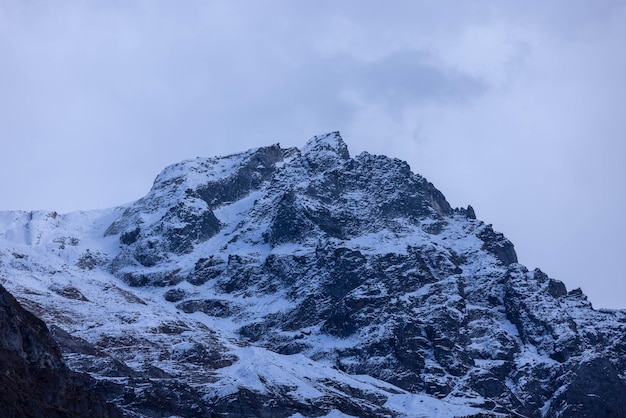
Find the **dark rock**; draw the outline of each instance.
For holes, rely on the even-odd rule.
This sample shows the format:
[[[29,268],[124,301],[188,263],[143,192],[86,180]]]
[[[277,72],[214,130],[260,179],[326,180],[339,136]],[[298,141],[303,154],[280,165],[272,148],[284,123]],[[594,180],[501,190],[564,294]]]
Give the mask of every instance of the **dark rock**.
[[[125,232],[120,235],[120,243],[124,245],[130,245],[136,242],[140,234],[141,230],[138,226],[136,228],[130,231]]]
[[[359,402],[347,396],[330,399],[324,398],[311,402],[306,402],[284,396],[289,392],[290,387],[283,387],[271,395],[262,394],[243,388],[237,392],[228,396],[216,399],[212,406],[215,416],[250,417],[266,418],[289,417],[297,413],[309,417],[318,417],[326,415],[333,409],[350,416],[357,416],[365,418],[370,418],[393,415],[390,411],[375,403],[379,400],[373,399],[369,402]]]
[[[180,275],[180,270],[177,269],[172,271],[156,271],[148,273],[145,273],[140,270],[122,273],[118,275],[125,283],[132,287],[155,286],[159,287],[172,286],[184,281],[185,277]]]
[[[492,375],[488,373],[488,374],[476,376],[473,381],[471,385],[477,393],[487,398],[498,398],[504,393],[508,391],[506,384],[502,381],[501,377],[497,377]]]
[[[216,285],[222,291],[226,293],[231,293],[244,290],[248,288],[254,284],[257,277],[257,266],[258,261],[255,257],[243,256],[236,254],[230,254],[227,259],[225,274],[218,278]]]
[[[500,233],[494,231],[491,225],[486,225],[478,235],[476,236],[484,242],[483,250],[484,249],[489,252],[497,258],[503,265],[507,266],[514,263],[517,263],[517,256],[513,244]]]
[[[213,357],[209,351],[201,344],[197,342],[193,342],[173,347],[172,358],[176,360],[181,361],[198,364],[210,363]]]
[[[201,300],[190,300],[179,303],[176,307],[187,313],[202,312],[210,316],[221,317],[226,317],[232,315],[235,311],[230,305],[228,301],[213,299],[205,299]]]
[[[329,314],[322,327],[322,332],[342,338],[347,337],[355,333],[358,328],[352,310],[345,305],[345,303],[341,303]]]
[[[169,301],[170,302],[178,302],[185,298],[187,294],[184,290],[176,288],[177,289],[171,289],[167,291],[164,295],[165,300]]]
[[[163,235],[166,239],[168,250],[176,254],[184,254],[190,252],[193,248],[194,244],[206,241],[217,233],[221,229],[221,224],[210,209],[199,210],[195,207],[181,203],[170,208],[162,221],[166,225],[165,230]],[[171,227],[168,225],[180,225],[182,226]]]
[[[563,296],[567,294],[567,291],[565,286],[563,282],[557,280],[551,279],[549,279],[548,287],[547,289],[549,294],[554,297],[557,298]]]
[[[168,257],[164,243],[162,238],[149,238],[138,242],[134,247],[133,255],[135,260],[140,263],[144,267],[152,267],[163,261],[167,260]]]
[[[146,381],[142,387],[136,388],[129,388],[124,391],[121,403],[126,406],[141,417],[147,417],[151,418],[176,416],[185,417],[207,417],[212,416],[211,411],[197,389],[173,379],[158,380]]]
[[[85,270],[92,270],[98,266],[104,266],[108,261],[105,256],[104,256],[99,252],[92,253],[88,248],[85,253],[81,255],[77,263],[78,267]]]
[[[220,256],[211,256],[207,258],[201,258],[195,263],[194,271],[190,273],[186,279],[188,282],[196,286],[201,285],[212,279],[216,278],[222,274],[226,268],[226,263]]]
[[[88,300],[77,288],[68,285],[63,287],[57,286],[51,286],[51,290],[63,297],[70,299],[82,301],[87,302]]]
[[[84,416],[97,417],[122,417],[121,412],[114,406],[105,402],[102,396],[96,389],[96,382],[88,376],[71,372],[64,364],[59,348],[51,338],[45,324],[31,313],[23,309],[19,304],[4,288],[0,286],[0,394],[0,408],[3,417],[80,417]]]
[[[548,414],[552,416],[573,417],[626,417],[626,384],[619,376],[615,368],[607,358],[599,357],[580,364],[573,368],[571,382],[567,383],[565,389],[560,392],[552,402]]]
[[[470,205],[469,204],[466,210],[466,216],[470,219],[476,219],[476,215],[474,210],[472,206]]]
[[[314,225],[310,216],[307,216],[306,211],[297,204],[294,192],[286,192],[280,199],[277,205],[276,215],[275,215],[270,228],[269,240],[272,246],[276,246],[288,242],[301,242],[306,236],[314,231]]]

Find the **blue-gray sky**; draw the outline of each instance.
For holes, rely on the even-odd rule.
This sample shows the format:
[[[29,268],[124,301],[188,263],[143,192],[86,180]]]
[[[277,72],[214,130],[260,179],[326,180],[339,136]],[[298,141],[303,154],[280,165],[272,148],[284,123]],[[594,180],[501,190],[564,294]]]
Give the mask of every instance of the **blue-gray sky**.
[[[278,142],[285,146],[301,146],[314,134],[340,130],[353,155],[364,150],[408,160],[413,170],[432,180],[454,206],[473,205],[480,217],[515,242],[520,261],[531,268],[539,267],[571,288],[581,287],[596,307],[626,307],[626,274],[621,264],[626,251],[626,222],[621,212],[626,202],[626,95],[626,4],[622,1],[396,1],[118,1],[68,1],[4,0],[0,2],[0,209],[48,209],[62,212],[109,207],[135,200],[145,194],[161,168],[183,159],[231,153]]]

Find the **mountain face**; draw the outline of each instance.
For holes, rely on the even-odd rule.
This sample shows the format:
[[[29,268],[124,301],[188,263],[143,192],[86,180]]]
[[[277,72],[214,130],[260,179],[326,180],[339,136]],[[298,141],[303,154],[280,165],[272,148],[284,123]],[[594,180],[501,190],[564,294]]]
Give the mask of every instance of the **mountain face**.
[[[96,377],[101,392],[129,417],[210,416],[263,417],[319,417],[518,416],[537,417],[626,416],[626,312],[594,309],[579,288],[568,292],[563,283],[518,264],[513,244],[489,225],[477,220],[472,208],[453,210],[440,191],[400,160],[364,153],[352,158],[338,132],[312,138],[301,150],[274,145],[220,158],[199,158],[172,165],[159,174],[147,196],[120,208],[60,215],[54,212],[0,212],[0,281],[30,310],[52,326],[52,334],[69,369]]]

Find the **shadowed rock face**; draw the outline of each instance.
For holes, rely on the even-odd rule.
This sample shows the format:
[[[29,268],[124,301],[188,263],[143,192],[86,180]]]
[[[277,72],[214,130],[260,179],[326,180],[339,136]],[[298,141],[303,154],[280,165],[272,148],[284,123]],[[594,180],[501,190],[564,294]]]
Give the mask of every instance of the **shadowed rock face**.
[[[59,317],[91,342],[54,328],[54,335],[73,368],[98,376],[109,400],[135,416],[217,416],[254,417],[323,416],[334,410],[355,416],[403,416],[389,400],[393,394],[422,394],[432,401],[468,402],[485,416],[569,417],[588,416],[626,416],[626,312],[594,310],[580,289],[570,290],[538,269],[531,271],[519,263],[512,242],[476,217],[473,208],[452,209],[443,194],[401,160],[364,153],[352,158],[338,132],[314,137],[300,150],[269,146],[225,157],[191,160],[168,167],[158,176],[149,194],[106,218],[104,239],[120,245],[107,255],[86,249],[75,263],[80,272],[69,283],[48,288],[65,303],[96,305],[103,300],[105,318],[117,293],[129,305],[109,316],[112,325],[99,318],[91,328],[81,328],[70,318]],[[23,348],[35,364],[53,364],[57,356]],[[376,389],[341,380],[350,374],[376,379]],[[17,254],[5,264],[31,269],[27,256]],[[113,281],[91,293],[81,286],[106,279]],[[408,416],[429,416],[433,410],[407,411]],[[331,378],[312,378],[323,365]],[[286,357],[301,367],[278,367]],[[301,383],[314,385],[305,394],[297,392]],[[298,383],[281,381],[296,374]],[[254,361],[239,356],[243,349]],[[131,287],[122,291],[120,280]]]
[[[0,394],[0,410],[3,417],[119,417],[123,415],[112,405],[106,403],[96,387],[95,382],[87,375],[81,375],[69,371],[63,362],[59,348],[50,336],[46,325],[31,313],[23,309],[20,304],[0,285]]]
[[[583,362],[572,370],[571,382],[564,391],[553,400],[550,410],[549,415],[592,417],[626,417],[626,398],[622,395],[626,394],[626,383],[620,378],[614,365],[605,357],[599,357]]]

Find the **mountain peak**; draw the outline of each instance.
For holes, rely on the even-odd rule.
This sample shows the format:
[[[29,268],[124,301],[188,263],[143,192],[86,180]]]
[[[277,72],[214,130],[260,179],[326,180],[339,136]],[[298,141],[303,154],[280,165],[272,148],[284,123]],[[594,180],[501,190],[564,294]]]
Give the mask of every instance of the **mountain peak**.
[[[317,135],[310,139],[305,145],[302,150],[302,154],[306,156],[310,156],[314,155],[319,156],[324,156],[334,158],[338,157],[343,160],[348,160],[350,157],[347,146],[338,131],[321,135]]]

